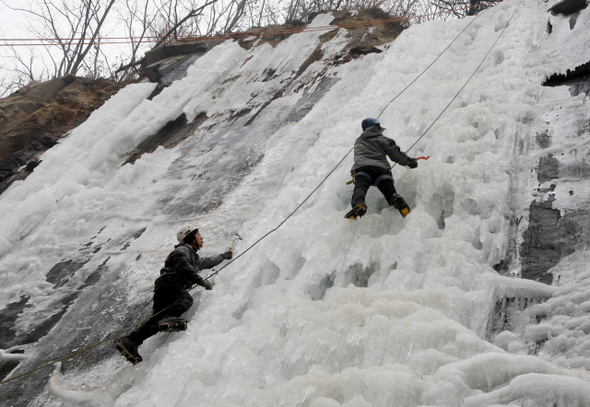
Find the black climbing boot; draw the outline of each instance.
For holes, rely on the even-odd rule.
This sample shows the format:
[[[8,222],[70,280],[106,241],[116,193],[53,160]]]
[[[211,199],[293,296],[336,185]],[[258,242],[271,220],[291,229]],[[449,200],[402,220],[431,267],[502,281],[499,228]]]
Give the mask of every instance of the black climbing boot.
[[[141,356],[139,355],[138,350],[138,346],[133,342],[126,337],[124,337],[115,342],[115,346],[124,357],[130,362],[135,365],[143,360]]]
[[[159,321],[158,326],[160,332],[170,332],[185,331],[187,328],[187,321],[181,318],[173,317],[168,317]]]
[[[348,212],[345,216],[345,218],[350,219],[356,220],[358,218],[356,217],[361,217],[366,214],[367,209],[367,205],[363,203],[359,203],[354,206],[351,211]]]
[[[410,212],[410,209],[403,197],[397,193],[393,195],[392,199],[393,205],[400,213],[403,217],[407,216]]]

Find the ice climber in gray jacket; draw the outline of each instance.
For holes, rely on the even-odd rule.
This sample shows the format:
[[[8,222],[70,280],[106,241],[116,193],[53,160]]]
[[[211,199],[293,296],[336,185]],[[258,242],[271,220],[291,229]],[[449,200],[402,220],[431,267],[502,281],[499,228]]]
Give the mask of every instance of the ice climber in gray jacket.
[[[361,124],[363,131],[361,135],[356,139],[354,147],[354,164],[351,169],[355,185],[351,201],[352,210],[345,215],[346,218],[355,219],[364,215],[368,209],[364,198],[370,186],[376,186],[381,192],[389,204],[399,210],[403,217],[409,213],[409,208],[402,197],[396,191],[390,165],[386,157],[399,164],[412,168],[418,167],[417,159],[410,157],[400,150],[395,141],[383,135],[383,128],[378,120],[373,118],[365,118]]]
[[[170,332],[186,330],[187,321],[179,317],[193,305],[193,299],[188,290],[194,285],[199,285],[208,290],[212,290],[212,285],[198,274],[200,270],[214,267],[224,261],[232,258],[232,250],[212,257],[200,257],[197,252],[203,245],[203,239],[197,228],[190,226],[185,226],[177,234],[178,244],[165,260],[165,265],[160,272],[160,276],[155,282],[153,301],[153,316],[127,336],[116,341],[115,345],[121,354],[134,364],[141,362],[142,358],[138,352],[138,347],[148,338],[161,331]]]

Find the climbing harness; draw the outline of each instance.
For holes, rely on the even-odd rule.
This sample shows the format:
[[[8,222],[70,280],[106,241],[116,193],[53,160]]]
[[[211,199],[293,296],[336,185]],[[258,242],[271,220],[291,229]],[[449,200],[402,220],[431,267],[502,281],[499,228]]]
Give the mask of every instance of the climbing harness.
[[[355,184],[355,178],[357,174],[356,171],[352,171],[351,173],[352,179],[346,183],[346,185]],[[427,160],[431,157],[429,156],[419,156],[421,157],[416,157],[416,160]],[[377,184],[376,182],[375,184]]]

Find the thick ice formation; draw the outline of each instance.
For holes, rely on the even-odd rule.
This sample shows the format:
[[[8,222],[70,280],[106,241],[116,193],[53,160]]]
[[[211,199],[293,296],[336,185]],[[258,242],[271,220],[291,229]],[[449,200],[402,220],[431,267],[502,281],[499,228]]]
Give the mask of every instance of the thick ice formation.
[[[190,324],[187,332],[150,338],[140,349],[145,361],[133,368],[114,355],[85,373],[54,373],[47,398],[56,405],[177,406],[475,406],[508,405],[537,406],[584,406],[590,404],[587,346],[588,294],[578,285],[585,273],[557,288],[500,275],[492,268],[506,258],[511,240],[516,239],[513,222],[525,214],[532,192],[532,168],[538,158],[530,150],[539,103],[550,104],[555,93],[540,86],[546,76],[581,58],[580,47],[564,48],[559,41],[588,42],[588,11],[583,11],[571,32],[548,36],[546,2],[508,0],[474,18],[412,26],[379,54],[371,54],[335,68],[326,62],[343,47],[343,31],[323,46],[324,58],[312,64],[301,78],[294,75],[318,44],[321,32],[297,33],[274,48],[262,44],[247,51],[228,41],[197,60],[182,80],[176,82],[151,101],[145,100],[154,85],[129,85],[48,154],[30,179],[13,186],[0,200],[0,245],[4,275],[0,295],[4,304],[29,294],[40,311],[52,287],[45,281],[46,266],[97,234],[104,243],[130,228],[147,228],[124,252],[112,250],[109,264],[128,287],[128,304],[149,299],[149,293],[136,289],[153,280],[173,241],[175,230],[184,222],[196,222],[205,237],[204,255],[221,251],[235,230],[245,239],[236,248],[237,255],[285,219],[350,150],[364,117],[374,116],[431,63],[468,24],[472,23],[444,55],[379,117],[389,135],[406,151],[424,132],[475,72],[467,87],[408,154],[432,157],[414,170],[394,166],[395,185],[413,209],[407,219],[390,210],[376,189],[367,196],[368,214],[356,223],[342,219],[350,200],[349,174],[350,156],[284,225],[216,275],[214,291],[199,293],[199,307],[189,312]],[[204,111],[210,118],[197,133],[172,150],[159,149],[130,165],[116,167],[143,139],[183,112],[191,119]],[[544,325],[531,325],[524,315],[520,332],[504,332],[488,343],[488,326],[497,301],[510,296],[545,299],[555,297],[530,309],[530,315],[556,315]],[[195,218],[190,210],[207,188],[230,192],[213,209]],[[248,156],[254,170],[235,183],[223,169]],[[257,114],[260,98],[275,94],[284,81],[291,81],[287,91]],[[529,343],[545,341],[545,355],[529,355]],[[551,353],[568,341],[575,341],[570,353]],[[330,24],[330,14],[314,19],[316,27]],[[231,119],[233,113],[253,109],[242,121]],[[316,75],[321,71],[331,85],[324,90]],[[587,97],[581,94],[576,108],[583,112]],[[113,312],[122,319],[125,308]],[[258,114],[248,127],[244,121]],[[556,27],[567,22],[554,18]]]

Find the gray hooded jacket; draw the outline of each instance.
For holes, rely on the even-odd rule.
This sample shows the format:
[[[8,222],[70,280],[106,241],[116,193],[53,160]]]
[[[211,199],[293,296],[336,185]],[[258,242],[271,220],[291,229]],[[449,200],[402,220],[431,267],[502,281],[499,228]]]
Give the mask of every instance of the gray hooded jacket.
[[[361,167],[368,166],[374,166],[383,168],[390,170],[391,166],[387,160],[386,155],[393,161],[401,165],[407,166],[413,161],[410,157],[400,150],[399,146],[396,145],[395,141],[383,135],[377,126],[373,126],[368,128],[356,139],[354,147],[354,164],[351,169],[351,172]]]

